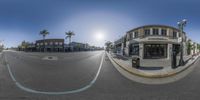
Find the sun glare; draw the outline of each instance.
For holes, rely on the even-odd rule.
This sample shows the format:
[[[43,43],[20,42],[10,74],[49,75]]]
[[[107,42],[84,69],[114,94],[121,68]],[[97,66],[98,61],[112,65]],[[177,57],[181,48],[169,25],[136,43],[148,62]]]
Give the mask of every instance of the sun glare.
[[[105,38],[104,35],[105,37],[105,32],[101,31],[97,31],[96,33],[95,31],[95,39],[99,41],[104,39]]]

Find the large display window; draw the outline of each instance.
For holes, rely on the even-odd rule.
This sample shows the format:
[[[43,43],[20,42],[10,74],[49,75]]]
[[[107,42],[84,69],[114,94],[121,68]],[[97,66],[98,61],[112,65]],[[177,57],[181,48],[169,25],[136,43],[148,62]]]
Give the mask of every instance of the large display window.
[[[163,58],[167,58],[167,48],[168,48],[167,44],[144,44],[144,60],[145,58],[148,59],[156,59]]]
[[[135,44],[131,44],[130,47],[130,55],[138,55],[139,57],[139,43],[133,43]]]

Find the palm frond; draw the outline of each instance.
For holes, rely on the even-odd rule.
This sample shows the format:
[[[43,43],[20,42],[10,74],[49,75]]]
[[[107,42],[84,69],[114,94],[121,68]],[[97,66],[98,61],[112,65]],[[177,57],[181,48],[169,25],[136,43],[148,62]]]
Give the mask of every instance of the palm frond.
[[[40,30],[40,35],[48,35],[50,33],[45,29],[41,31]]]
[[[72,36],[76,34],[72,31],[69,31],[65,33],[67,36]]]

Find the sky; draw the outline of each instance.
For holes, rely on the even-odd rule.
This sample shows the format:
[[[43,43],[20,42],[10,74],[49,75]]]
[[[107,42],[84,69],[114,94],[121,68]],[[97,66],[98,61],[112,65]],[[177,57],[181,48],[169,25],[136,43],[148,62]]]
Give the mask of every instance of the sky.
[[[73,31],[75,34],[72,39],[72,41],[87,43],[91,45],[100,46],[104,46],[105,41],[114,41],[124,35],[128,31],[132,29],[143,25],[154,24],[158,24],[169,25],[177,28],[177,21],[187,18],[188,22],[184,30],[189,38],[196,42],[200,42],[200,27],[199,29],[200,23],[199,19],[200,17],[200,1],[198,0],[0,0],[0,39],[6,47],[15,47],[19,45],[23,40],[31,42],[34,42],[35,40],[42,39],[42,36],[38,34],[42,29],[46,29],[51,33],[45,38],[65,38],[65,32],[69,31]],[[102,35],[104,36],[98,37],[98,33],[104,34]]]

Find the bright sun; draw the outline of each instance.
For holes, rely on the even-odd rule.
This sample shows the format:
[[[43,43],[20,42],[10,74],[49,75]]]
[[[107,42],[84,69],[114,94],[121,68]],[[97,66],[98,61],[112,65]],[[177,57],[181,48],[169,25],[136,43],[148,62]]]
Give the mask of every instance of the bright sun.
[[[105,38],[104,35],[105,33],[102,31],[99,31],[95,32],[95,39],[101,41],[99,40],[103,40]]]

